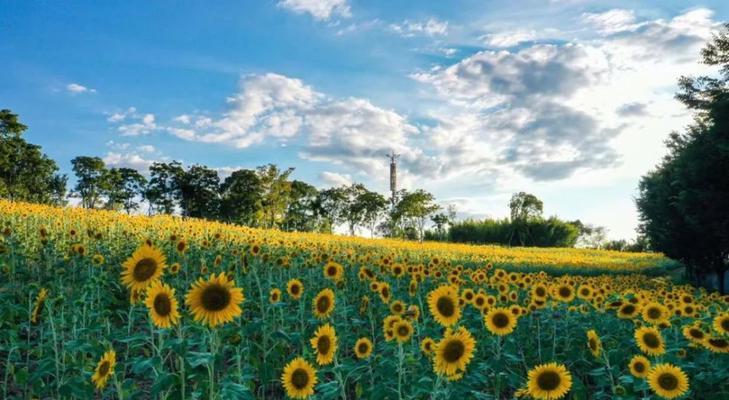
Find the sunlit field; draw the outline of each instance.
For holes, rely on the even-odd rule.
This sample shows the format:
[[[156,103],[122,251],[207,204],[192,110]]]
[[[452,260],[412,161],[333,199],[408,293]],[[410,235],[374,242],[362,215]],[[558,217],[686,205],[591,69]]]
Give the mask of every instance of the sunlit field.
[[[261,230],[169,216],[128,216],[117,213],[4,202],[0,202],[1,239],[0,244],[0,375],[3,398],[266,398],[481,399],[525,398],[546,399],[675,398],[717,399],[729,397],[729,297],[673,282],[664,274],[676,265],[659,254],[610,252],[597,250],[510,248],[412,242]]]

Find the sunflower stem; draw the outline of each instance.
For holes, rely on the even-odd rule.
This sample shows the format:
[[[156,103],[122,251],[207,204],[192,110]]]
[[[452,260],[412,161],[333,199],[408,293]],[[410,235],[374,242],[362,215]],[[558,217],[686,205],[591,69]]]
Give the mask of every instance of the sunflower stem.
[[[403,365],[404,355],[402,343],[398,343],[398,399],[402,399],[402,385],[403,369]]]

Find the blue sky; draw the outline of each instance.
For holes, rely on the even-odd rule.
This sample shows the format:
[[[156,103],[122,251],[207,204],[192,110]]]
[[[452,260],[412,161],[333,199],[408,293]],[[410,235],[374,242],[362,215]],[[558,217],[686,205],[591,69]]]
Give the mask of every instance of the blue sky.
[[[27,139],[38,144],[69,174],[71,157],[97,154],[110,165],[144,169],[155,160],[179,160],[218,168],[222,176],[239,167],[252,167],[270,162],[296,167],[295,177],[324,187],[356,180],[384,193],[387,189],[387,163],[383,155],[392,149],[402,154],[402,185],[408,188],[422,187],[434,193],[443,204],[454,204],[462,217],[506,216],[508,198],[514,191],[530,191],[544,200],[546,213],[607,226],[611,237],[633,237],[637,219],[633,202],[639,177],[659,161],[665,150],[662,142],[672,130],[681,130],[691,118],[673,98],[677,76],[712,72],[696,62],[702,45],[729,15],[729,3],[718,1],[591,2],[575,0],[531,1],[453,1],[272,0],[268,1],[42,2],[4,1],[0,13],[0,75],[0,107],[13,109],[29,127]]]

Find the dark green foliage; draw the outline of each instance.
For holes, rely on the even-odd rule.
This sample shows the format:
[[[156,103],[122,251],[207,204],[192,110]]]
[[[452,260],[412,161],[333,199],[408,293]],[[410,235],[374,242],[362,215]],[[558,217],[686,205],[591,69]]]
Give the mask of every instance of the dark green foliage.
[[[511,246],[546,247],[572,247],[576,242],[579,232],[576,226],[555,217],[551,217],[547,219],[536,219],[513,221],[507,218],[503,219],[488,219],[481,221],[471,220],[455,223],[451,226],[449,233],[449,240],[455,242],[485,244],[495,244]]]
[[[641,221],[641,230],[649,239],[653,247],[671,257],[681,261],[686,265],[690,277],[700,280],[707,274],[716,274],[720,290],[724,290],[724,277],[729,264],[729,179],[726,174],[729,169],[729,23],[724,29],[702,52],[704,64],[721,66],[721,78],[702,77],[696,78],[682,77],[679,83],[682,91],[675,96],[690,109],[695,111],[695,122],[683,133],[673,132],[667,142],[669,152],[655,170],[642,177],[639,187],[640,191],[637,203]]]
[[[225,221],[251,226],[255,226],[260,217],[262,210],[261,182],[256,172],[252,170],[243,169],[235,171],[222,182],[220,189],[221,200],[220,213],[220,218]]]
[[[0,113],[0,196],[12,200],[24,201],[53,204],[63,204],[65,200],[66,184],[67,180],[66,176],[57,174],[58,168],[55,162],[42,153],[41,147],[27,142],[22,136],[27,127],[18,120],[18,116],[9,110],[3,109]]]

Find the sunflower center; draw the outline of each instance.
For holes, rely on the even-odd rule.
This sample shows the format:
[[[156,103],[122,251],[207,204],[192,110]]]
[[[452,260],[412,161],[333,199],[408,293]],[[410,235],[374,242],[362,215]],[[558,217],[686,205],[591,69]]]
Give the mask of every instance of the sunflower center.
[[[711,345],[717,348],[725,348],[729,346],[729,342],[727,340],[719,338],[712,338],[708,339],[708,341]]]
[[[324,335],[320,337],[319,338],[317,342],[317,350],[320,354],[324,355],[328,354],[329,351],[331,347],[331,341],[329,337],[325,335]]]
[[[561,381],[561,377],[557,372],[553,371],[543,371],[537,378],[537,383],[540,389],[544,391],[552,391],[556,389],[560,386]]]
[[[152,258],[142,258],[135,266],[133,272],[133,276],[136,281],[141,282],[145,281],[149,279],[153,276],[157,269],[157,262]]]
[[[230,292],[223,286],[218,284],[214,284],[206,287],[201,296],[201,303],[205,310],[212,311],[219,311],[225,309],[229,305],[231,298]]]
[[[406,325],[402,325],[398,327],[398,336],[399,336],[403,337],[408,335],[409,333],[409,329]]]
[[[593,351],[597,349],[597,342],[594,338],[590,338],[589,341],[589,346]]]
[[[455,306],[453,302],[450,298],[446,297],[441,297],[437,300],[436,307],[440,314],[446,317],[449,317],[455,314]]]
[[[155,312],[159,315],[164,317],[170,314],[171,310],[171,303],[169,297],[165,294],[159,294],[154,298],[154,302],[153,304]]]
[[[330,301],[328,297],[326,296],[321,296],[317,301],[317,305],[316,305],[318,313],[324,313],[328,310],[330,305]]]
[[[623,308],[623,313],[626,314],[630,315],[631,314],[635,311],[635,307],[633,305],[629,304]]]
[[[361,354],[363,354],[367,352],[369,347],[367,343],[360,343],[358,346],[358,352]]]
[[[309,375],[306,370],[302,368],[298,368],[292,373],[291,378],[291,384],[299,390],[301,390],[308,386],[309,380]]]
[[[485,302],[485,300],[481,297],[476,297],[475,302],[480,308],[481,305],[482,307]]]
[[[465,352],[465,346],[463,342],[459,340],[452,340],[446,344],[445,348],[443,352],[443,357],[448,363],[452,363],[456,362],[461,359]]]
[[[696,339],[703,339],[704,335],[703,331],[702,331],[699,329],[694,328],[689,330],[690,336],[691,336]]]
[[[401,312],[403,308],[401,304],[397,303],[393,305],[393,311],[395,311],[397,313]]]
[[[559,290],[559,295],[564,298],[566,298],[570,296],[571,294],[571,290],[567,287],[561,287]]]
[[[100,364],[99,369],[99,375],[102,376],[102,377],[107,375],[110,369],[110,364],[108,361],[104,361]]]
[[[724,331],[729,331],[729,318],[725,318],[721,320],[720,325]]]
[[[660,340],[656,334],[652,332],[648,332],[643,335],[643,341],[647,347],[655,349],[656,348],[660,347]]]
[[[658,319],[660,318],[662,313],[661,313],[660,309],[653,307],[655,308],[649,308],[647,312],[649,318],[654,319]]]
[[[327,275],[330,276],[335,276],[337,272],[337,271],[336,267],[332,266],[329,266],[327,270]]]
[[[641,373],[645,371],[645,365],[641,362],[636,362],[634,365],[634,369],[639,373]]]
[[[584,296],[588,296],[590,293],[589,289],[584,288],[581,290],[581,294]]]
[[[493,315],[492,319],[492,323],[498,328],[504,328],[508,326],[510,321],[509,316],[504,313],[497,313]]]
[[[538,287],[535,292],[536,293],[538,297],[544,297],[546,294],[545,289],[541,287]]]
[[[298,285],[295,284],[291,286],[290,290],[293,295],[297,295],[299,293],[300,289]]]
[[[662,389],[670,391],[671,390],[675,390],[678,386],[679,382],[677,378],[674,374],[668,373],[664,373],[659,376],[657,380],[658,384]]]

